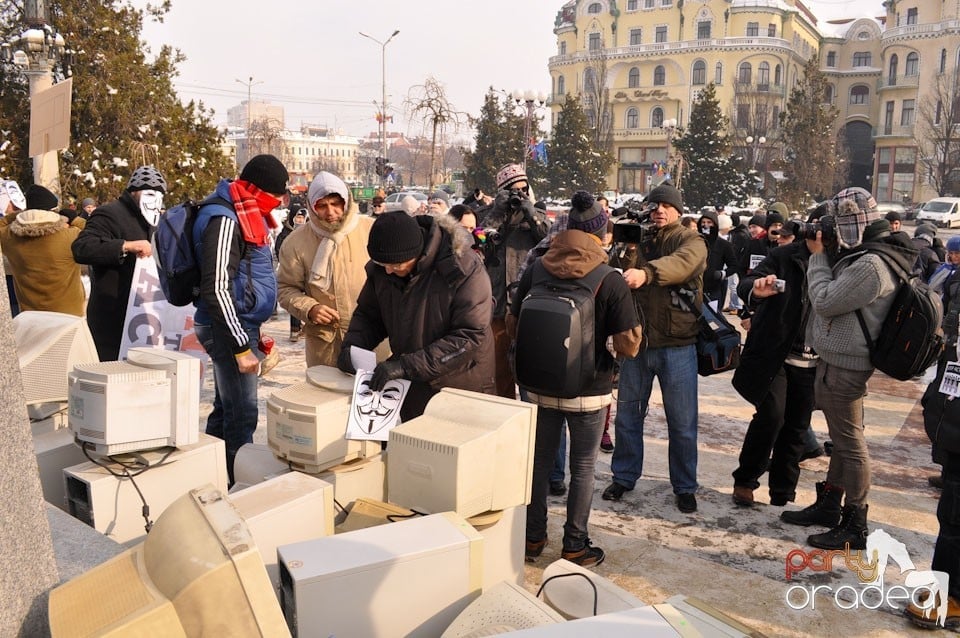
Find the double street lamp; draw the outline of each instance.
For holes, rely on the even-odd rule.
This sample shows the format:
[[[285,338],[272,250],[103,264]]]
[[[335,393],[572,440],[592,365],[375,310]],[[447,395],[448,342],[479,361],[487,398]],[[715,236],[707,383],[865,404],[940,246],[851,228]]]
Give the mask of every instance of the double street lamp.
[[[759,136],[755,138],[749,134],[745,140],[751,151],[751,156],[750,167],[753,172],[757,172],[757,169],[760,157],[761,148],[767,141],[764,136]],[[762,195],[764,180],[764,171],[760,171],[759,179],[757,179],[759,189]]]
[[[541,92],[536,94],[531,90],[522,91],[518,90],[514,90],[509,95],[516,105],[525,109],[524,114],[524,150],[522,164],[525,174],[527,166],[527,159],[530,154],[531,140],[530,140],[533,116],[538,108],[542,108],[547,103],[547,98],[545,94]]]
[[[678,155],[677,161],[672,162],[672,154],[674,150],[672,146],[672,141],[679,125],[676,117],[663,120],[660,127],[666,132],[666,160],[669,172],[672,164],[673,166],[674,184],[677,189],[681,189],[681,181],[683,165],[683,157]]]
[[[384,164],[387,160],[387,101],[385,72],[385,53],[386,47],[400,31],[397,29],[383,42],[361,31],[359,35],[375,42],[381,46],[381,62],[382,94],[380,119],[381,153]],[[385,186],[386,171],[381,171],[380,176],[381,187]]]

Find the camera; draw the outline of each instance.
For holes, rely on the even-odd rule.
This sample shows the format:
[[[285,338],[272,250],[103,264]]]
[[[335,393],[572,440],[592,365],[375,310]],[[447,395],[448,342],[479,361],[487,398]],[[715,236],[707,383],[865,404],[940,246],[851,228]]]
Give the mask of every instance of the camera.
[[[511,211],[516,211],[520,209],[523,201],[527,196],[523,189],[510,189],[508,192],[508,205]]]
[[[613,224],[613,243],[618,244],[643,244],[656,234],[656,227],[650,220],[650,213],[656,209],[656,204],[648,203],[638,203],[630,202],[627,207],[627,214],[622,218]]]
[[[777,292],[781,293],[785,292],[786,284],[785,280],[781,279],[775,279],[772,286],[772,289]]]
[[[800,223],[799,228],[800,236],[804,239],[816,239],[816,233],[820,231],[822,241],[831,241],[837,238],[835,218],[831,215],[825,215],[815,221]]]
[[[474,243],[475,248],[488,243],[495,245],[499,245],[502,240],[501,236],[498,230],[494,228],[478,228],[473,229]]]

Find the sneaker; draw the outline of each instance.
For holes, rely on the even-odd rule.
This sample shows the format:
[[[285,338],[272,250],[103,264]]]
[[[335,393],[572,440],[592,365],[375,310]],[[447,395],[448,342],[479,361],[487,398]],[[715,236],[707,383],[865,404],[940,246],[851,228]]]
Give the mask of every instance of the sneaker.
[[[549,489],[549,493],[554,496],[562,496],[566,493],[567,489],[562,479],[557,481],[550,481]]]
[[[904,610],[905,616],[917,626],[927,629],[935,629],[939,627],[950,630],[956,630],[960,625],[960,603],[952,596],[948,596],[948,603],[945,617],[941,621],[939,605],[935,605],[928,609],[921,608],[918,604],[911,602]],[[918,602],[924,605],[929,597],[929,592],[923,592],[918,597]],[[941,596],[942,592],[936,595]]]
[[[532,562],[541,555],[548,541],[546,535],[541,541],[534,541],[526,540],[525,549],[525,560],[528,562]]]
[[[605,553],[601,548],[592,546],[590,540],[586,539],[583,549],[572,551],[563,550],[560,557],[583,567],[592,567],[601,564],[605,558]]]
[[[290,332],[289,341],[292,343],[296,343],[299,339],[301,335],[301,331],[299,330],[291,330]]]
[[[683,513],[692,513],[697,511],[697,503],[695,494],[691,493],[687,493],[685,494],[680,494],[676,495],[676,504],[679,511]]]
[[[614,450],[614,445],[612,441],[608,431],[604,431],[601,438],[600,446],[600,450],[605,453],[612,453]]]
[[[733,502],[738,506],[743,507],[751,507],[754,503],[753,489],[748,487],[735,485],[733,490],[732,497]],[[696,505],[694,502],[694,512],[696,509]]]
[[[632,489],[615,482],[613,482],[602,492],[602,499],[610,501],[620,501],[624,493]]]

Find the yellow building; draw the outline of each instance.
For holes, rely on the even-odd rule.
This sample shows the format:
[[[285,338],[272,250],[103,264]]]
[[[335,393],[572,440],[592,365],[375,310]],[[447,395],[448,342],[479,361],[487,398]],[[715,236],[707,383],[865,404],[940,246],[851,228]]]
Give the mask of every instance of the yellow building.
[[[673,127],[685,125],[691,104],[701,86],[714,82],[721,107],[731,121],[731,135],[748,162],[766,174],[783,153],[778,141],[778,119],[807,59],[817,54],[831,84],[829,98],[839,110],[836,133],[845,160],[851,166],[850,183],[872,189],[881,201],[919,200],[931,196],[922,170],[918,170],[913,122],[926,89],[934,85],[937,75],[954,72],[960,47],[956,4],[935,0],[889,1],[884,15],[822,24],[799,0],[570,0],[558,12],[555,28],[559,53],[550,59],[553,119],[557,117],[565,93],[580,95],[591,122],[610,132],[616,162],[607,182],[622,192],[647,192],[650,183],[662,179]]]

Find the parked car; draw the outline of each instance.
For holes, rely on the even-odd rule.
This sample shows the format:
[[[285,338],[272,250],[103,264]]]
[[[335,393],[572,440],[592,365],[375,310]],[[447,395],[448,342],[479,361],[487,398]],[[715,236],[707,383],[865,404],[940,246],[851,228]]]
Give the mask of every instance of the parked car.
[[[412,196],[423,204],[426,204],[428,199],[426,194],[416,191],[402,191],[388,195],[385,201],[385,211],[388,212],[402,210],[401,202],[408,195]]]
[[[955,226],[960,226],[960,198],[951,197],[933,198],[925,203],[920,209],[916,217],[917,223],[930,222],[942,227],[951,228]]]

